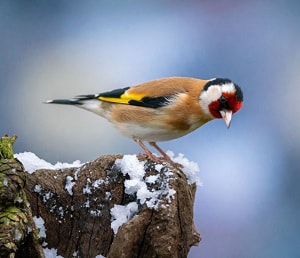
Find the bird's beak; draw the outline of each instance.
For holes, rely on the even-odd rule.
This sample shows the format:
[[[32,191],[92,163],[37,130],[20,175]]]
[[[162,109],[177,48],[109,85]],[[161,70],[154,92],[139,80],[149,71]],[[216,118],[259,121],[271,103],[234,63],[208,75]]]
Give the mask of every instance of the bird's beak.
[[[220,110],[220,113],[226,124],[227,128],[229,128],[231,123],[232,115],[232,110]]]

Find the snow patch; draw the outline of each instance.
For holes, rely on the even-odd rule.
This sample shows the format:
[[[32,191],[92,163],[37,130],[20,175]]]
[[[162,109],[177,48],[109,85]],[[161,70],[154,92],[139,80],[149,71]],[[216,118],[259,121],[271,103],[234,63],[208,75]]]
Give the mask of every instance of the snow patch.
[[[201,179],[197,176],[197,174],[199,171],[199,167],[197,163],[193,161],[189,161],[185,156],[184,158],[184,154],[180,153],[176,157],[175,154],[171,151],[167,151],[167,155],[176,163],[178,163],[182,165],[183,166],[182,170],[186,176],[187,178],[188,183],[191,184],[195,183],[199,186],[203,186],[202,185]]]
[[[124,176],[128,174],[131,179],[143,179],[145,172],[144,167],[145,161],[139,161],[136,155],[124,155],[122,159],[118,159],[114,162],[117,166],[117,167],[121,168],[121,172],[122,172]]]
[[[122,159],[117,159],[114,164],[120,169],[124,176],[129,175],[130,179],[125,180],[124,184],[125,188],[125,193],[131,195],[136,194],[137,200],[141,204],[145,203],[149,208],[158,209],[159,205],[164,198],[170,201],[173,197],[176,192],[175,190],[169,188],[169,183],[170,177],[174,174],[167,169],[163,164],[157,164],[155,167],[158,173],[157,175],[151,175],[145,178],[145,161],[139,161],[136,155],[124,155]],[[159,183],[158,190],[153,189],[150,191],[146,183],[151,184]]]
[[[42,189],[41,185],[37,184],[36,186],[35,184],[34,191],[34,192],[39,193],[43,190]]]
[[[7,187],[8,185],[8,180],[5,176],[3,180],[3,185]]]
[[[39,169],[51,169],[55,170],[69,168],[75,167],[79,167],[83,165],[79,160],[77,160],[70,164],[71,163],[64,163],[58,162],[54,165],[38,157],[38,156],[31,152],[25,152],[23,153],[15,154],[14,157],[18,159],[23,165],[26,171],[31,174],[32,173]]]
[[[111,210],[112,222],[111,227],[116,235],[118,228],[132,218],[138,211],[138,204],[146,204],[148,208],[157,209],[163,201],[167,200],[170,203],[176,193],[177,192],[169,187],[169,181],[174,179],[170,176],[174,175],[165,165],[161,164],[154,165],[158,175],[151,175],[146,177],[145,167],[146,161],[139,161],[136,155],[124,155],[122,159],[117,159],[115,162],[116,167],[121,171],[124,176],[128,175],[130,177],[124,181],[125,193],[129,195],[136,195],[137,200],[126,205],[115,205]],[[163,207],[169,204],[164,204],[160,207]]]
[[[130,220],[138,211],[138,204],[135,202],[131,202],[124,206],[115,204],[113,208],[111,208],[111,214],[112,220],[111,227],[113,230],[115,235],[116,233],[117,235],[118,228],[123,224]]]
[[[65,258],[59,255],[57,255],[57,249],[51,248],[52,249],[47,248],[44,248],[43,250],[46,258]]]
[[[65,188],[69,194],[70,195],[72,196],[73,195],[73,191],[72,189],[75,184],[74,180],[73,182],[74,178],[72,176],[68,176],[67,175],[66,180]]]
[[[33,219],[37,229],[39,230],[39,238],[46,238],[46,230],[44,224],[45,223],[42,217],[38,217],[34,216]]]
[[[91,182],[90,178],[87,178],[86,186],[83,188],[83,193],[88,195],[92,194],[91,187],[90,186]]]
[[[100,188],[101,185],[105,183],[106,182],[102,179],[98,179],[92,183],[93,188],[96,189]]]
[[[146,183],[153,184],[158,180],[158,175],[151,175],[145,178]],[[160,170],[161,169],[157,170],[160,171]]]
[[[20,231],[21,230],[15,229],[14,236],[14,238],[18,241],[20,241],[22,239],[23,235]]]

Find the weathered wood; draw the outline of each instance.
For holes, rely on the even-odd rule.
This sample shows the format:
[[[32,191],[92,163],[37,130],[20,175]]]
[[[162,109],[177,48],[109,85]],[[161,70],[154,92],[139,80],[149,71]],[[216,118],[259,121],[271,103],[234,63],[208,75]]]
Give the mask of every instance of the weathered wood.
[[[171,203],[165,201],[166,207],[162,205],[158,210],[143,209],[138,216],[122,226],[119,230],[112,244],[108,257],[155,257],[163,257],[167,258],[172,257],[177,258],[182,257],[186,257],[191,247],[198,244],[200,240],[200,235],[194,226],[193,217],[193,203],[196,189],[195,185],[188,185],[185,176],[179,170],[172,168],[175,173],[174,179],[170,183],[170,187],[176,190],[176,196]]]
[[[99,254],[109,257],[187,257],[190,247],[199,243],[200,235],[195,229],[193,221],[193,205],[196,187],[195,185],[189,185],[184,175],[178,168],[168,168],[174,172],[170,182],[170,187],[176,191],[174,199],[170,200],[163,200],[158,209],[151,209],[144,205],[139,205],[139,214],[120,227],[116,235],[112,232],[110,210],[115,204],[124,205],[135,200],[135,196],[124,194],[124,182],[125,178],[115,165],[115,160],[122,156],[103,156],[79,168],[66,169],[62,171],[46,170],[39,170],[32,174],[28,174],[26,191],[34,214],[43,217],[47,231],[47,236],[45,240],[48,244],[48,248],[57,248],[59,254],[65,257],[71,257],[75,251],[79,257],[94,257]],[[164,172],[162,171],[155,171],[153,162],[149,162],[145,164],[146,176]],[[73,196],[65,189],[67,175],[71,176],[75,183],[72,189]],[[101,187],[96,188],[92,186],[98,180],[102,180]],[[88,194],[86,188],[91,188]],[[151,187],[160,187],[156,185]]]
[[[0,139],[0,151],[1,155],[0,160],[0,257],[24,257],[43,258],[44,254],[38,239],[38,233],[35,227],[33,220],[29,202],[28,201],[24,190],[25,184],[25,175],[23,166],[19,161],[13,158],[12,146],[16,138],[16,136],[11,137],[5,136]]]
[[[114,162],[123,157],[119,155],[113,156],[109,155],[101,157],[80,167],[61,170],[38,170],[31,174],[25,173],[22,165],[17,159],[11,159],[13,141],[5,138],[5,144],[0,146],[1,155],[0,166],[0,257],[44,257],[41,243],[48,248],[53,248],[57,249],[58,254],[64,257],[77,257],[92,258],[100,254],[108,258],[122,257],[126,258],[143,257],[186,257],[191,247],[198,244],[200,240],[200,236],[194,225],[193,218],[193,207],[196,188],[195,184],[188,184],[187,180],[179,166],[172,166],[165,163],[158,166],[143,155],[138,156],[139,160],[144,161],[145,178],[151,175],[157,175],[155,182],[147,183],[147,189],[151,192],[159,190],[158,202],[154,207],[138,201],[136,194],[126,194],[124,183],[129,177],[121,173],[120,168]],[[121,226],[115,235],[111,227],[111,209],[116,205],[126,205],[136,201],[138,210],[135,216]],[[33,216],[42,217],[45,223],[46,233],[46,239],[38,238],[38,232],[33,221]],[[168,189],[172,189],[174,195],[168,197]],[[8,146],[9,151],[1,151],[2,146]],[[4,160],[4,156],[9,158]]]

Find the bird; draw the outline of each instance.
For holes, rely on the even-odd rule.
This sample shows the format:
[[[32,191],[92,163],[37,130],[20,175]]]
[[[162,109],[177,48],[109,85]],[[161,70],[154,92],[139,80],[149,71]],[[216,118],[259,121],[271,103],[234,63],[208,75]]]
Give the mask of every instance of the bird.
[[[232,120],[232,115],[242,108],[243,100],[243,94],[241,88],[231,80],[226,78],[201,79],[186,77],[165,77],[136,85],[95,94],[81,95],[68,99],[54,99],[44,102],[50,104],[59,104],[75,106],[85,110],[90,111],[106,119],[113,124],[120,133],[133,139],[144,151],[149,158],[155,162],[159,159],[152,153],[144,143],[147,142],[159,152],[166,161],[171,161],[170,157],[157,144],[157,142],[167,141],[181,137],[193,131],[208,122],[214,119],[224,119],[227,128],[229,128]]]

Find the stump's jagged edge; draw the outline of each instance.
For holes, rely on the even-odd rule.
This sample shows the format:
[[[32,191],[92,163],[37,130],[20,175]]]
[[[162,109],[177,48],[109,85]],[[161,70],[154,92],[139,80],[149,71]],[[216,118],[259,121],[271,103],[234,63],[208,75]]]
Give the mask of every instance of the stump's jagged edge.
[[[39,170],[31,174],[26,174],[26,191],[33,215],[42,217],[45,221],[46,235],[45,242],[48,248],[56,248],[62,257],[72,257],[75,253],[76,257],[94,257],[100,254],[106,257],[186,257],[191,247],[198,244],[200,240],[200,236],[194,225],[193,218],[193,207],[196,188],[195,184],[188,184],[185,176],[179,168],[168,166],[168,170],[173,172],[169,182],[169,187],[176,191],[172,200],[162,197],[162,201],[157,209],[149,209],[146,204],[139,204],[138,214],[122,225],[115,236],[111,228],[111,219],[110,210],[115,204],[124,205],[136,200],[136,196],[125,194],[124,182],[126,178],[115,164],[115,160],[123,157],[119,155],[106,155],[86,164],[79,168],[72,168],[61,171],[51,170]],[[164,172],[167,168],[163,166],[161,171],[155,171],[155,164],[151,161],[146,161],[145,166],[146,176]],[[149,185],[149,189],[160,186],[154,185]],[[139,160],[145,160],[145,156],[139,156]]]

